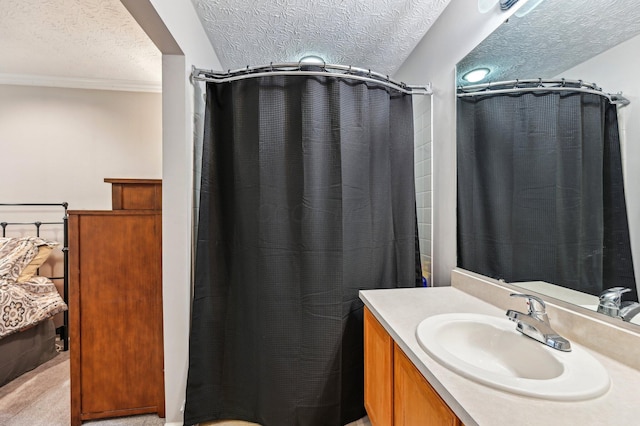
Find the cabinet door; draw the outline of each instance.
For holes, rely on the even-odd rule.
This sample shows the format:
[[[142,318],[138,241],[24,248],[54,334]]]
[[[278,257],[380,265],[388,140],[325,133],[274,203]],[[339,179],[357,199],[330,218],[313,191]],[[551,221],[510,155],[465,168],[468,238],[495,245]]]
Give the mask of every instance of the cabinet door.
[[[426,380],[400,348],[394,342],[394,426],[460,426],[461,422]]]
[[[393,341],[390,336],[366,307],[364,314],[364,364],[365,368],[364,389],[365,408],[373,426],[393,426]]]

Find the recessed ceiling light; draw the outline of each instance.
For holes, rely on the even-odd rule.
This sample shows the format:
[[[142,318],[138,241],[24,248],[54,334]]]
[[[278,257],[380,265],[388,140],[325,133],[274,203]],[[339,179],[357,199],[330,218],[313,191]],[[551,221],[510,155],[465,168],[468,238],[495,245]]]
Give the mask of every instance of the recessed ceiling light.
[[[480,68],[470,71],[463,75],[462,79],[468,82],[473,83],[478,82],[484,79],[490,72],[491,71],[487,68]]]

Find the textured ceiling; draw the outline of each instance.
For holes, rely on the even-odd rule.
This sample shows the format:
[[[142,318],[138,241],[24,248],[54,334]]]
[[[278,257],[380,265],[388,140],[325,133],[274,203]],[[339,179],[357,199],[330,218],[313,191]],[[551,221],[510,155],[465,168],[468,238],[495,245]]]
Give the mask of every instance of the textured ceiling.
[[[161,54],[124,7],[119,0],[0,0],[0,74],[92,79],[119,80],[159,85],[161,81]]]
[[[307,53],[322,56],[329,63],[351,65],[393,75],[451,0],[192,0],[192,1],[225,70],[278,62],[296,62]],[[118,0],[0,0],[0,77],[8,75],[36,76],[136,82],[159,85],[161,80],[161,54]],[[524,18],[512,17],[458,65],[459,75],[476,66],[487,66],[493,70],[491,81],[521,78],[552,77],[593,56],[640,33],[640,11],[635,0],[548,0]]]
[[[596,55],[605,51],[622,42],[640,34],[640,10],[637,0],[566,0],[560,1],[546,0],[530,13],[522,18],[513,17],[500,27],[458,64],[458,84],[469,84],[459,78],[468,71],[478,67],[487,67],[493,71],[484,82],[521,79],[552,78]]]
[[[451,0],[192,0],[224,70],[286,62],[298,62],[303,56],[311,54],[322,57],[326,63],[349,65],[391,75],[397,70]]]
[[[225,70],[281,62],[297,62],[303,55],[314,54],[321,56],[329,63],[351,65],[391,75],[396,71],[447,5],[449,0],[191,0]],[[125,81],[159,85],[161,80],[161,54],[118,0],[0,0],[0,81],[7,81],[7,76]]]

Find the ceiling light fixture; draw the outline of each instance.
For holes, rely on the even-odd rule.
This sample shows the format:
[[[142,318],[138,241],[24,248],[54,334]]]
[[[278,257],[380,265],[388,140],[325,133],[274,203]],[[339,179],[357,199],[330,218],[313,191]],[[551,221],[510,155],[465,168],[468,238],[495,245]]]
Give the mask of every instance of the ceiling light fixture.
[[[315,64],[322,65],[326,64],[325,60],[321,57],[317,55],[306,55],[301,58],[299,62],[301,63],[310,64]]]
[[[468,82],[473,83],[478,82],[482,80],[490,73],[490,69],[486,68],[478,68],[473,70],[472,70],[463,75],[462,79]]]

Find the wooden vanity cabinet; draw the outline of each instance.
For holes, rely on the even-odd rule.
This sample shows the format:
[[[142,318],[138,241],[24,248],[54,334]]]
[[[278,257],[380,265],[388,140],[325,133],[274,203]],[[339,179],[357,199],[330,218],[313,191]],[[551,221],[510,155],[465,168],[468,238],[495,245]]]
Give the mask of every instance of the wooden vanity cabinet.
[[[161,417],[165,416],[164,395],[162,304],[162,265],[161,210],[120,209],[97,211],[82,210],[69,211],[70,329],[71,426],[77,426],[86,420],[126,416],[147,413],[156,413]]]
[[[394,343],[391,337],[366,307],[364,314],[364,363],[365,367],[364,384],[364,398],[366,411],[373,426],[393,426],[393,369]]]
[[[365,387],[365,406],[372,426],[462,426],[461,421],[442,399],[367,308],[365,306],[364,325]]]
[[[462,426],[461,422],[453,412],[432,387],[420,372],[399,347],[394,342],[394,425],[399,426]]]

